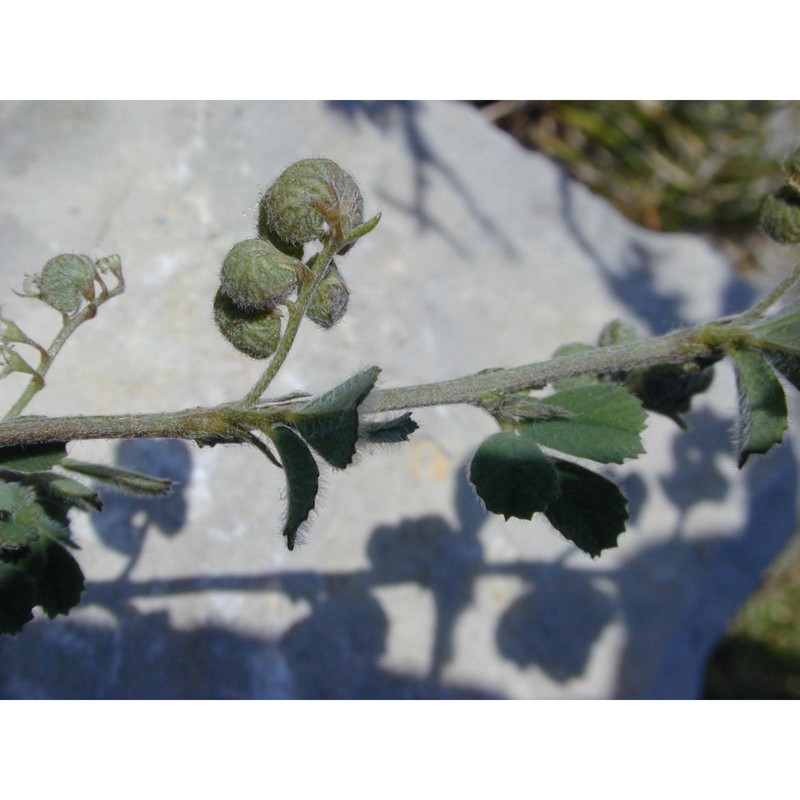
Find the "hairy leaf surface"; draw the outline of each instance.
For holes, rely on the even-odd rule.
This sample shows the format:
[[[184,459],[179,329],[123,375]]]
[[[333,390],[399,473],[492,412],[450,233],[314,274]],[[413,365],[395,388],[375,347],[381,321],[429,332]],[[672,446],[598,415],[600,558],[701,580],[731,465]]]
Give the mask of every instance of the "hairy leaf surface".
[[[48,443],[0,447],[0,466],[9,469],[21,472],[38,472],[48,470],[60,463],[66,455],[66,445],[62,442],[52,442]]]
[[[800,355],[800,301],[795,301],[764,323],[753,327],[753,334],[767,344],[778,350]]]
[[[80,602],[80,597],[85,587],[84,576],[80,567],[72,555],[58,542],[49,538],[43,538],[31,548],[30,559],[34,559],[34,570],[38,575],[38,591],[37,602],[51,619],[59,614],[66,614]]]
[[[519,427],[522,434],[540,444],[568,454],[604,463],[621,463],[627,458],[634,458],[644,452],[639,434],[643,430],[646,416],[638,400],[622,387],[611,384],[601,384],[564,389],[540,401],[570,411],[572,416],[536,420],[524,423]]]
[[[627,501],[619,488],[613,482],[598,474],[574,463],[556,459],[555,466],[560,486],[560,496],[545,509],[545,515],[552,525],[566,538],[592,557],[597,557],[605,549],[615,547],[619,536],[624,530],[628,518]]]
[[[736,350],[732,355],[734,363],[739,394],[739,412],[737,424],[737,442],[739,453],[739,468],[743,466],[750,455],[766,453],[773,445],[779,444],[788,425],[788,410],[784,390],[774,371],[762,354],[752,350]]]
[[[502,515],[507,519],[512,516],[522,519],[530,519],[535,512],[542,511],[558,496],[559,488],[556,471],[551,461],[534,442],[511,432],[502,432],[491,435],[480,445],[471,462],[469,476],[477,492],[489,511]]]
[[[359,439],[365,443],[378,444],[392,444],[407,441],[412,433],[418,429],[417,423],[413,420],[410,411],[390,419],[378,421],[361,421],[359,428]]]
[[[372,367],[358,373],[330,391],[314,399],[299,411],[289,416],[287,420],[318,454],[334,467],[344,469],[351,463],[356,450],[359,423],[357,409],[372,389],[380,372],[380,368]]]
[[[299,528],[306,520],[314,507],[319,486],[319,470],[315,460],[309,449],[299,436],[287,427],[277,426],[268,432],[279,454],[285,471],[287,484],[287,516],[283,531],[289,550],[293,550]]]
[[[165,496],[169,494],[173,485],[172,481],[121,468],[70,459],[64,459],[59,466],[70,471],[86,476],[99,483],[124,492],[142,496]]]

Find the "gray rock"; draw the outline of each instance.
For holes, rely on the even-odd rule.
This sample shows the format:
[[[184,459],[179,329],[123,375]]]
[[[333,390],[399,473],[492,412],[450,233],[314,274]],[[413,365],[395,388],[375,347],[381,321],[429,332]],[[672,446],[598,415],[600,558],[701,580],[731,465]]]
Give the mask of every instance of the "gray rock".
[[[74,457],[104,459],[177,478],[181,483],[170,500],[151,502],[106,493],[104,513],[74,520],[89,585],[83,604],[66,618],[34,621],[19,636],[0,640],[0,695],[7,697],[378,697],[397,698],[696,697],[705,659],[724,627],[794,529],[797,476],[794,452],[787,446],[737,472],[728,439],[736,391],[725,367],[689,416],[690,433],[654,416],[646,432],[647,456],[618,470],[631,501],[632,523],[615,550],[591,561],[542,521],[508,523],[485,515],[465,481],[465,464],[483,436],[493,431],[491,420],[472,408],[423,409],[414,415],[422,426],[407,446],[371,453],[346,472],[326,472],[324,497],[303,546],[288,554],[281,539],[283,476],[257,452],[239,447],[198,448],[179,442],[74,443]],[[523,150],[466,106],[440,103],[6,103],[0,106],[0,289],[5,313],[45,340],[57,330],[55,315],[10,291],[56,253],[121,254],[129,290],[80,330],[65,349],[29,412],[55,414],[166,410],[221,402],[244,395],[263,367],[233,352],[213,327],[211,309],[220,263],[233,242],[253,235],[258,194],[293,159],[322,154],[340,162],[361,184],[368,212],[383,211],[382,224],[339,263],[352,292],[348,316],[329,332],[307,325],[271,392],[321,391],[370,363],[382,366],[381,387],[423,382],[547,358],[564,341],[592,341],[607,320],[627,316],[653,333],[743,308],[754,295],[720,256],[693,236],[657,235],[637,229],[544,158]],[[24,385],[11,376],[0,387],[6,408]]]

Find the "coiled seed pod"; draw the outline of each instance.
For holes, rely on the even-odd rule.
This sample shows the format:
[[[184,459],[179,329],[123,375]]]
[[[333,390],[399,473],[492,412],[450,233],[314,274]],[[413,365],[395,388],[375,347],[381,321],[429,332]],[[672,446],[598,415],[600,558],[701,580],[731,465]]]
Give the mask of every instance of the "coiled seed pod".
[[[306,316],[321,327],[327,329],[331,327],[341,320],[346,313],[349,300],[349,289],[334,263],[331,263],[328,272],[317,289],[306,311]]]
[[[266,359],[274,353],[280,340],[281,330],[281,320],[276,308],[272,307],[262,310],[247,312],[238,307],[220,288],[215,296],[213,308],[215,323],[222,334],[237,350],[254,359]]]
[[[783,244],[792,244],[800,242],[800,196],[786,185],[774,193],[766,197],[762,206],[760,224],[765,233],[777,242]]]
[[[790,186],[793,191],[800,194],[800,148],[797,148],[790,154],[785,159],[782,166],[785,183]]]
[[[298,280],[298,269],[304,268],[303,263],[280,251],[270,242],[260,239],[250,239],[239,242],[232,247],[225,258],[220,275],[221,287],[225,294],[239,307],[246,310],[260,310],[272,306],[289,295],[294,289]]]
[[[92,301],[95,296],[94,286],[95,274],[95,266],[89,257],[70,254],[63,254],[50,259],[44,266],[41,272],[35,279],[35,283],[38,287],[39,297],[50,306],[65,314],[73,313],[79,308],[82,298]]]
[[[321,238],[327,229],[335,229],[339,234],[357,227],[363,222],[363,198],[355,180],[332,160],[323,158],[300,160],[287,168],[276,180],[262,197],[260,205],[260,216],[264,217],[264,224],[282,240],[291,244],[302,244]]]
[[[265,204],[262,196],[259,206],[259,215],[257,229],[259,238],[269,241],[279,250],[284,253],[298,259],[302,259],[304,248],[302,244],[292,244],[280,238],[269,224]]]

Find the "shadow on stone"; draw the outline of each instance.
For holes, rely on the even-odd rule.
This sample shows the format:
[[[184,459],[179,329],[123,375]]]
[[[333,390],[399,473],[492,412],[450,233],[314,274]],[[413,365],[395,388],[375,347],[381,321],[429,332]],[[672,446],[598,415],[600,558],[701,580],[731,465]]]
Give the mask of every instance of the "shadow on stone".
[[[379,194],[380,199],[387,204],[412,215],[416,218],[419,232],[434,231],[442,236],[456,251],[465,257],[469,256],[457,232],[449,230],[447,225],[437,218],[428,203],[428,189],[433,176],[439,176],[453,189],[477,225],[481,229],[498,244],[507,257],[517,256],[516,248],[482,208],[474,195],[463,183],[458,170],[449,165],[441,154],[437,153],[425,138],[419,121],[420,115],[425,114],[425,103],[410,101],[329,101],[328,106],[331,110],[353,122],[364,120],[386,135],[399,131],[403,139],[406,151],[411,154],[414,162],[413,191],[411,202],[407,202],[391,196],[384,191]]]

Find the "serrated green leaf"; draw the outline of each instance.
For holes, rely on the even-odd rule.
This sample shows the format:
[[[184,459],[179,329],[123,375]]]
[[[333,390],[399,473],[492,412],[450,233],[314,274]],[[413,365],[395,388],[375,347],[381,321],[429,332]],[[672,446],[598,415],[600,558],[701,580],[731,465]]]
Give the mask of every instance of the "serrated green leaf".
[[[590,470],[568,461],[556,460],[555,465],[560,487],[560,496],[545,509],[545,515],[552,525],[566,538],[592,557],[596,557],[605,549],[615,547],[619,536],[625,529],[625,524],[628,518],[627,501],[621,491],[613,482]]]
[[[283,531],[289,550],[293,550],[299,528],[306,520],[314,507],[319,486],[319,470],[312,454],[300,437],[288,428],[283,426],[277,426],[268,431],[282,461],[286,476],[287,486],[287,516]]]
[[[48,530],[43,524],[43,513],[39,507],[32,491],[20,486],[0,481],[0,556],[25,551]]]
[[[572,416],[538,420],[522,423],[519,429],[522,435],[544,446],[572,455],[604,463],[621,463],[627,458],[634,458],[644,452],[639,434],[643,430],[646,416],[638,400],[622,387],[610,384],[564,389],[540,401],[570,411]]]
[[[60,466],[65,469],[86,476],[99,483],[124,492],[142,496],[165,496],[169,494],[173,485],[173,481],[125,469],[75,460],[67,458],[61,462]]]
[[[357,374],[328,392],[314,399],[297,412],[287,416],[287,420],[318,454],[334,467],[344,469],[351,463],[356,451],[359,424],[357,409],[372,389],[380,372],[379,367],[371,367]]]
[[[774,371],[762,354],[752,350],[736,350],[732,354],[736,374],[739,397],[739,412],[737,424],[737,442],[739,453],[739,468],[743,466],[750,455],[766,453],[773,445],[779,444],[788,425],[788,411],[784,390]]]
[[[780,312],[765,322],[752,328],[752,333],[763,342],[777,349],[795,354],[800,356],[800,301],[794,301]]]
[[[361,421],[358,435],[360,440],[369,444],[392,444],[406,441],[419,427],[409,411],[401,415],[390,419],[379,421]]]
[[[21,472],[37,472],[46,471],[59,464],[66,455],[66,445],[62,442],[45,443],[4,447],[0,448],[0,466],[9,469]]]
[[[28,575],[21,569],[11,564],[0,562],[0,634],[17,634],[25,624],[33,619],[32,609],[36,604],[36,588],[34,583]]]
[[[558,497],[559,487],[556,472],[552,462],[534,442],[511,432],[501,432],[492,435],[482,442],[471,461],[469,473],[470,480],[489,511],[502,515],[507,519],[512,516],[522,519],[530,519],[535,512],[542,511]]]
[[[75,559],[61,544],[50,538],[42,538],[31,549],[30,559],[36,559],[35,569],[38,579],[36,604],[41,606],[51,619],[59,614],[66,614],[79,603],[85,584],[83,572]]]

